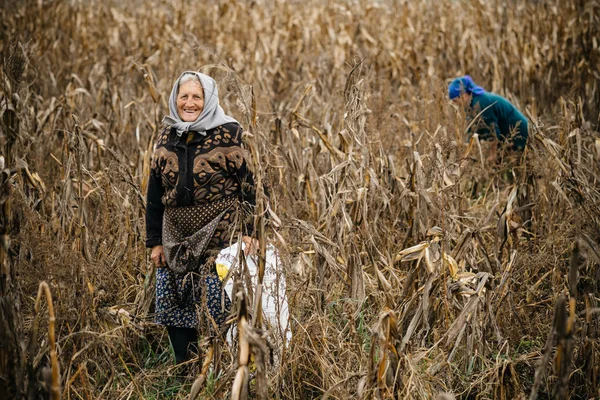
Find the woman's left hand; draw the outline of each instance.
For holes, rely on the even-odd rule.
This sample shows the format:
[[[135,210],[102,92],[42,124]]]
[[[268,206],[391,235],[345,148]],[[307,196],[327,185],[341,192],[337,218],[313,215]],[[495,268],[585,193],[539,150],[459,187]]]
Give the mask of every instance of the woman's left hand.
[[[259,247],[259,241],[256,239],[248,236],[244,236],[243,235],[242,240],[245,245],[244,250],[244,254],[246,257],[255,255]]]

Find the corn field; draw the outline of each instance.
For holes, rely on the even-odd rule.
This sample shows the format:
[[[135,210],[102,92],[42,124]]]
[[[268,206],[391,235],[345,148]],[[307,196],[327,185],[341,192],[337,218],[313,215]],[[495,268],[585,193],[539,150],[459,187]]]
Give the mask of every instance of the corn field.
[[[600,2],[594,0],[550,1],[413,0],[200,1],[182,0],[4,0],[0,8],[0,399],[185,399],[189,398],[360,399],[600,399]],[[237,345],[203,345],[205,359],[185,375],[174,365],[166,330],[154,323],[154,268],[144,244],[145,197],[151,154],[173,83],[183,70],[201,70],[219,82],[223,109],[243,124],[252,168],[259,182],[268,182],[269,196],[257,198],[266,224],[261,243],[277,248],[286,282],[292,338],[289,342],[263,329],[252,311],[257,288],[235,276],[240,292],[230,320],[237,320]],[[527,148],[520,154],[468,135],[465,113],[447,99],[450,80],[464,74],[518,106],[531,122]]]

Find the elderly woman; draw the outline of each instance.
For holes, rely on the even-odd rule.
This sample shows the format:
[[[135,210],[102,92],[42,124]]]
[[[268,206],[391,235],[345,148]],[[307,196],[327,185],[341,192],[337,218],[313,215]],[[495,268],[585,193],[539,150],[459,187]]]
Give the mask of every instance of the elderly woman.
[[[156,280],[156,322],[167,327],[177,364],[188,360],[192,351],[197,352],[198,330],[204,335],[217,335],[222,329],[229,311],[230,299],[224,294],[215,267],[215,258],[221,250],[229,246],[231,238],[236,238],[240,228],[247,246],[256,245],[250,237],[253,228],[246,220],[252,219],[243,204],[254,204],[254,192],[252,176],[247,167],[242,146],[242,128],[236,120],[226,115],[220,106],[216,83],[211,77],[197,72],[184,72],[175,82],[169,100],[170,115],[162,120],[168,126],[158,135],[153,154],[147,196],[146,222],[147,232],[146,246],[152,249],[151,258],[157,267]]]
[[[449,95],[450,99],[462,105],[468,113],[468,117],[472,120],[481,112],[471,129],[479,134],[480,139],[488,140],[495,137],[502,142],[508,138],[514,150],[521,150],[525,147],[528,135],[528,122],[524,115],[512,104],[504,98],[496,94],[488,92],[474,83],[471,77],[467,75],[453,80],[449,87]]]

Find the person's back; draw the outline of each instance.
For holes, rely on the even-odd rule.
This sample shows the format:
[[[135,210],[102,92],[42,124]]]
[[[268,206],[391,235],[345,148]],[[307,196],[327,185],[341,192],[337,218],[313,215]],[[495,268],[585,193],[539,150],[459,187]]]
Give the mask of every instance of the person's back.
[[[485,92],[482,94],[472,96],[471,107],[476,115],[482,112],[481,117],[483,124],[477,124],[476,130],[482,138],[490,138],[493,131],[498,140],[503,141],[508,137],[513,144],[514,148],[521,150],[525,147],[528,135],[528,125],[526,117],[513,105],[507,100],[501,96],[490,92]]]

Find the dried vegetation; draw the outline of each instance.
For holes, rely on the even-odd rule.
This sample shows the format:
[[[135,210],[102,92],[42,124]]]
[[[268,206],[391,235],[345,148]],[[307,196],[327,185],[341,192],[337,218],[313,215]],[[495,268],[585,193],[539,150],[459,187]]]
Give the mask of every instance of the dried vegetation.
[[[596,1],[304,1],[53,1],[6,1],[0,8],[1,190],[0,362],[3,399],[50,395],[70,399],[186,398],[191,390],[202,397],[349,398],[590,398],[599,395],[600,136],[598,132],[600,93],[600,4]],[[248,287],[237,299],[242,351],[210,345],[207,351],[217,362],[200,368],[198,379],[177,380],[164,330],[151,324],[153,271],[143,245],[144,195],[152,141],[159,128],[171,83],[183,69],[202,68],[220,82],[223,107],[246,125],[255,173],[271,182],[269,241],[279,248],[287,277],[293,340],[284,348],[277,337],[269,338],[279,361],[265,373],[270,345],[251,311],[253,288]],[[520,156],[472,139],[465,142],[465,116],[446,101],[447,80],[464,72],[520,106],[533,122],[528,149]]]

